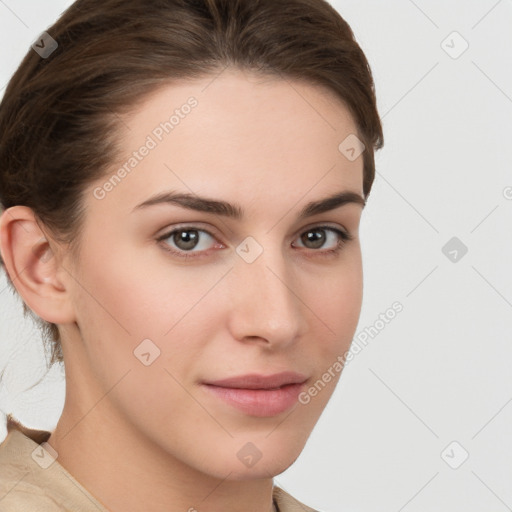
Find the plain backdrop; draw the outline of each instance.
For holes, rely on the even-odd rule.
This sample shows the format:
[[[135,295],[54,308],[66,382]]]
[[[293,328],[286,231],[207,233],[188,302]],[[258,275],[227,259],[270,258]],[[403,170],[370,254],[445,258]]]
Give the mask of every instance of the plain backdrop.
[[[512,509],[512,381],[510,367],[512,356],[512,4],[511,0],[387,0],[331,1],[350,24],[371,65],[385,134],[385,148],[376,153],[377,176],[361,224],[364,276],[363,308],[354,340],[368,339],[342,373],[340,383],[297,462],[276,478],[274,482],[305,503],[321,511],[401,511],[500,512]],[[0,390],[0,410],[12,413],[33,428],[53,429],[61,413],[64,397],[64,371],[56,366],[46,376],[41,341],[30,320],[23,320],[21,303],[8,292],[3,274],[0,281],[0,368],[5,368],[4,383]],[[64,0],[0,0],[0,87],[2,91],[32,42],[73,2]],[[385,325],[378,319],[398,300],[404,309]],[[0,439],[5,438],[4,416],[0,415]],[[30,391],[21,392],[43,376],[43,380]]]

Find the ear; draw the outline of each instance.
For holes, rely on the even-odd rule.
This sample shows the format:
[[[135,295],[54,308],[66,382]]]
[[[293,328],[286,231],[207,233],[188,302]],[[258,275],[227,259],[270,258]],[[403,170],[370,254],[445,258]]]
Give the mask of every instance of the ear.
[[[0,219],[0,251],[7,271],[16,289],[28,307],[42,319],[55,324],[64,324],[75,320],[68,284],[70,280],[64,282],[63,278],[68,272],[60,273],[59,258],[53,253],[49,240],[56,249],[58,245],[41,230],[32,210],[25,206],[13,206],[4,211]]]

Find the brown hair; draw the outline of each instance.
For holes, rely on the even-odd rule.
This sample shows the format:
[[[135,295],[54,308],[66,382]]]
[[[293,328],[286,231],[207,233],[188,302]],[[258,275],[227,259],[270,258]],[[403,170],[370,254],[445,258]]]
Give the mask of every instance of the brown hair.
[[[47,59],[30,49],[10,81],[0,104],[0,205],[6,209],[15,205],[27,205],[55,239],[67,245],[73,254],[78,254],[80,226],[84,218],[83,190],[91,183],[102,177],[118,156],[120,122],[119,115],[128,111],[158,87],[174,80],[201,78],[217,73],[228,65],[270,76],[301,80],[330,89],[349,108],[366,149],[363,153],[363,193],[368,196],[374,179],[375,167],[373,150],[383,147],[383,133],[377,109],[373,79],[369,65],[348,24],[326,0],[76,0],[47,31],[59,45]],[[51,364],[63,361],[58,327],[37,317],[23,302],[24,316],[29,313],[42,332],[44,342],[51,345]],[[9,287],[15,292],[11,279],[7,274]]]

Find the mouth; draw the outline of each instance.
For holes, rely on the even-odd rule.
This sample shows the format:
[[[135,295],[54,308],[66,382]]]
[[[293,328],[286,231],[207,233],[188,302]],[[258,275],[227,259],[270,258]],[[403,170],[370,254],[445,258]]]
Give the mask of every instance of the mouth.
[[[249,374],[222,379],[214,381],[205,381],[204,383],[208,385],[213,385],[219,387],[243,389],[252,389],[269,390],[282,388],[287,385],[304,383],[307,379],[305,375],[295,372],[288,371],[266,376],[259,374]]]
[[[298,400],[298,396],[305,387],[306,377],[295,373],[288,372],[267,377],[254,374],[211,382],[205,382],[201,385],[209,395],[217,398],[222,402],[248,415],[259,417],[269,417],[278,415],[290,409]]]

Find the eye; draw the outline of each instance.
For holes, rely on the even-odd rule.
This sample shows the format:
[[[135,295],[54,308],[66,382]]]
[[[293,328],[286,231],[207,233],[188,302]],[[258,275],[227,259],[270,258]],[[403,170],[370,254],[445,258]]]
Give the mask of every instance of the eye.
[[[332,243],[331,248],[324,251],[314,251],[319,253],[319,255],[326,256],[331,256],[340,252],[343,247],[346,243],[354,238],[350,233],[340,230],[340,229],[328,226],[319,226],[317,227],[309,228],[300,236],[300,240],[304,243],[309,244],[310,248],[317,249],[323,246],[328,238],[330,238]],[[330,237],[325,235],[326,232],[330,233]]]
[[[203,233],[212,240],[217,240],[211,233],[196,226],[190,226],[177,228],[157,238],[157,242],[163,242],[163,248],[174,255],[184,258],[192,258],[204,256],[208,251],[208,242],[204,243],[201,239],[200,233]],[[324,256],[331,256],[341,251],[341,250],[346,243],[354,238],[350,233],[334,227],[328,226],[319,226],[310,228],[303,232],[299,238],[303,244],[310,245],[305,249],[312,249],[315,255]],[[331,242],[331,248],[323,251],[317,250],[326,244],[329,238]],[[174,245],[175,249],[167,242],[169,238]],[[325,235],[325,232],[330,233],[330,237]],[[197,252],[192,250],[198,248]]]
[[[190,250],[199,247],[200,251],[192,251],[195,252],[205,252],[207,249],[203,245],[201,248],[201,242],[199,233],[204,233],[213,240],[215,240],[214,236],[206,230],[200,229],[195,226],[185,227],[175,229],[163,235],[156,240],[163,241],[171,239],[177,248],[177,250],[172,248],[168,244],[164,244],[164,249],[180,257],[188,258],[197,256],[191,256],[186,252],[193,252]]]

